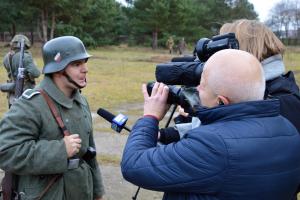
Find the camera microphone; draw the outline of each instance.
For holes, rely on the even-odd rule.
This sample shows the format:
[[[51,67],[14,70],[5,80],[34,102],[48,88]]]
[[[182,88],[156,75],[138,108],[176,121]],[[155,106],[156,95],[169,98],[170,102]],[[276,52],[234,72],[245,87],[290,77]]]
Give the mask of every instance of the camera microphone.
[[[125,125],[128,119],[128,117],[122,114],[118,114],[117,116],[114,115],[108,111],[102,108],[99,108],[97,112],[97,114],[106,120],[111,123],[111,128],[117,132],[120,133],[123,128],[129,132],[131,132],[131,130],[127,127]]]

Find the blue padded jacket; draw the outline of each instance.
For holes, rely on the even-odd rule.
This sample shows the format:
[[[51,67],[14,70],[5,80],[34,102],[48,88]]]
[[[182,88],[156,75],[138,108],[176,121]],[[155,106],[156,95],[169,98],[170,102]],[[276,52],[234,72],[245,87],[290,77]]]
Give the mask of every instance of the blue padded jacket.
[[[202,120],[202,125],[187,132],[180,141],[166,145],[157,146],[158,122],[154,118],[145,117],[138,120],[132,130],[125,147],[121,164],[122,173],[125,179],[134,184],[150,190],[164,191],[164,200],[265,200],[288,200],[293,198],[300,182],[300,156],[295,152],[300,152],[300,137],[295,127],[286,119],[279,114],[280,105],[278,100],[266,100],[241,103],[207,109],[198,109],[197,116]]]

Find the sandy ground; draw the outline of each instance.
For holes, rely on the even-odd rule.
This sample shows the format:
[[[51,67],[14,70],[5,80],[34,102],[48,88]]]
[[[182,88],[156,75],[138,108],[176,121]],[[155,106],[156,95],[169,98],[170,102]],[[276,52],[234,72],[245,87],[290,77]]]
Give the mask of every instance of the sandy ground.
[[[105,200],[130,200],[134,196],[136,192],[138,187],[130,183],[123,179],[122,174],[121,176],[120,165],[116,164],[105,163],[100,165],[106,191]],[[127,138],[127,134],[109,133],[95,133],[95,142],[97,146],[97,150],[99,154],[111,155],[113,157],[121,157],[122,152]],[[162,193],[141,189],[137,197],[138,200],[157,200],[162,199]]]
[[[114,158],[121,158],[123,150],[127,140],[128,134],[124,129],[120,134],[110,129],[110,124],[96,114],[92,114],[94,121],[94,126],[95,130],[100,129],[104,129],[109,131],[104,132],[100,131],[94,131],[94,138],[96,145],[97,149],[97,153],[101,155],[110,156]],[[105,200],[131,200],[137,191],[138,187],[124,180],[121,174],[120,167],[119,163],[101,163],[100,165],[104,182],[106,193]],[[127,115],[128,111],[141,110],[143,106],[140,104],[133,104],[129,105],[124,105],[120,107],[109,111],[115,114],[122,113],[128,116],[130,121],[127,126],[129,127],[134,124],[129,124],[137,120],[140,116],[132,115]],[[143,189],[140,189],[137,198],[139,200],[158,200],[162,199],[162,193]]]

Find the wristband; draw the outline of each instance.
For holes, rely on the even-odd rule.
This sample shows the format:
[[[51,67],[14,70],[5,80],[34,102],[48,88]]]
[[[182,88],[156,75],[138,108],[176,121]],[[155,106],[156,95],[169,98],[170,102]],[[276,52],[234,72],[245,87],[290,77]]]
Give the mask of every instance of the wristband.
[[[159,121],[158,117],[157,117],[153,115],[147,114],[143,116],[145,117],[149,117],[154,119],[158,121]]]

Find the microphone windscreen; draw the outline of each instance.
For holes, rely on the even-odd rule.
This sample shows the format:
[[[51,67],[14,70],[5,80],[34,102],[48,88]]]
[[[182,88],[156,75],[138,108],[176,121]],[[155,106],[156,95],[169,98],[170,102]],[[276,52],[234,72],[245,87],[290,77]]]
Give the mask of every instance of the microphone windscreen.
[[[114,115],[108,111],[102,108],[99,108],[97,112],[98,116],[99,115],[111,123],[112,123],[112,122],[115,117],[115,115]]]

